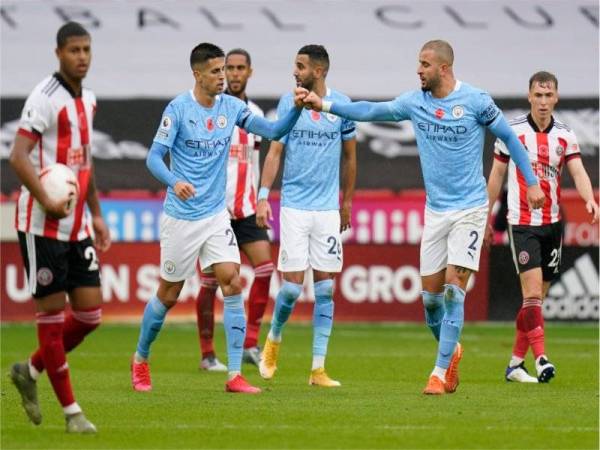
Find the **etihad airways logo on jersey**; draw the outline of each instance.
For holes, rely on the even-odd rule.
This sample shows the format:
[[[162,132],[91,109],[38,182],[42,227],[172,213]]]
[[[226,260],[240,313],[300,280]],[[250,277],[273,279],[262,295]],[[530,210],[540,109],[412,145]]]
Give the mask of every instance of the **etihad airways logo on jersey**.
[[[293,129],[290,133],[290,137],[297,139],[323,139],[334,140],[338,138],[340,133],[337,131],[325,131],[303,130]]]
[[[420,130],[430,133],[436,133],[458,135],[467,133],[467,127],[460,125],[455,126],[449,125],[444,125],[427,122],[419,122],[417,125]]]
[[[462,125],[445,125],[427,122],[419,122],[417,125],[418,129],[426,133],[425,137],[427,140],[441,142],[458,142],[459,136],[467,133],[467,128]]]
[[[187,148],[198,150],[216,150],[229,147],[231,141],[231,137],[227,137],[222,139],[202,139],[194,140],[190,139],[184,141]]]

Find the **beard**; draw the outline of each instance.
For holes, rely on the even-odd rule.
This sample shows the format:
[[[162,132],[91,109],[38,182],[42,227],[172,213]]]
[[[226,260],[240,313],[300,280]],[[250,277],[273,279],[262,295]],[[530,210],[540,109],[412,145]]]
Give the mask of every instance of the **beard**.
[[[438,77],[439,78],[431,79],[425,82],[425,85],[421,87],[422,92],[426,92],[431,91],[437,88],[440,84],[440,78]]]
[[[227,85],[227,91],[235,96],[238,96],[240,93],[245,92],[246,84],[244,83],[239,83],[239,88],[235,89],[234,89],[229,85]]]
[[[297,79],[296,82],[297,87],[301,87],[306,89],[309,91],[313,91],[314,81],[311,77],[311,79],[303,80],[305,81]]]

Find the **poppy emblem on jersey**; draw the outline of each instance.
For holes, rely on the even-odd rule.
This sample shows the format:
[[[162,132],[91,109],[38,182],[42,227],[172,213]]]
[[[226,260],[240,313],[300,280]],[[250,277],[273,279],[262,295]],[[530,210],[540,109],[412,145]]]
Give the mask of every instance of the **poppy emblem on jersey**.
[[[227,125],[227,118],[223,115],[221,115],[217,117],[217,126],[222,129],[226,127]]]
[[[524,265],[528,263],[530,257],[528,252],[526,251],[521,251],[518,256],[518,260],[521,265]]]
[[[206,123],[206,129],[209,131],[213,131],[214,129],[214,123],[211,117],[208,117],[206,120],[205,125]]]
[[[452,116],[456,119],[460,119],[464,114],[464,109],[461,105],[457,105],[452,108]]]
[[[445,113],[444,112],[441,108],[439,108],[435,111],[435,115],[438,119],[442,119]]]
[[[51,284],[53,280],[53,275],[50,269],[45,267],[38,269],[37,275],[37,279],[38,283],[42,286],[47,286]]]
[[[162,129],[169,130],[171,126],[171,120],[168,116],[164,116],[161,122]]]
[[[174,262],[170,260],[166,260],[163,265],[163,267],[166,273],[169,274],[173,274],[175,271],[176,270],[176,266]]]
[[[540,156],[543,157],[548,157],[549,153],[549,150],[547,145],[541,144],[543,145],[539,145],[538,150]]]
[[[311,119],[314,121],[319,121],[321,117],[321,114],[319,112],[312,110],[310,111]]]
[[[565,149],[562,145],[558,145],[555,150],[556,154],[560,157],[563,153],[565,150]]]
[[[334,122],[336,121],[338,117],[335,115],[327,112],[326,117],[330,122]]]

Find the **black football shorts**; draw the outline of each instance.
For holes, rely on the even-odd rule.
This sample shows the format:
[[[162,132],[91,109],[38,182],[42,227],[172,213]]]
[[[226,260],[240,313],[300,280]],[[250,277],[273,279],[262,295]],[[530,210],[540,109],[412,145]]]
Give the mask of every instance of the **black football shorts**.
[[[239,245],[251,242],[260,241],[264,240],[269,242],[269,238],[266,230],[257,226],[256,219],[256,215],[252,215],[241,219],[231,220],[231,225]]]
[[[560,266],[562,245],[563,225],[561,220],[552,224],[539,226],[513,225],[509,225],[509,238],[514,262],[516,267],[517,273],[522,273],[534,268],[541,267],[544,281],[552,281],[558,277],[560,270]]]
[[[31,295],[35,298],[41,298],[62,291],[68,292],[77,287],[95,287],[100,286],[99,264],[96,252],[92,241],[89,237],[81,241],[67,242],[26,233],[18,231],[18,236],[22,255],[28,279]]]

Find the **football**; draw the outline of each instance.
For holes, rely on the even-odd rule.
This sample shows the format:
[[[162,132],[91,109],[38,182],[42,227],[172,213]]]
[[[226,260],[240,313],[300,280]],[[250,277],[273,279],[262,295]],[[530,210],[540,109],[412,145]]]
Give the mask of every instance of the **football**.
[[[77,178],[74,172],[67,166],[60,163],[56,163],[46,167],[41,171],[39,176],[42,186],[51,200],[58,202],[66,202],[69,215],[72,211],[76,204],[79,192],[79,186]]]

